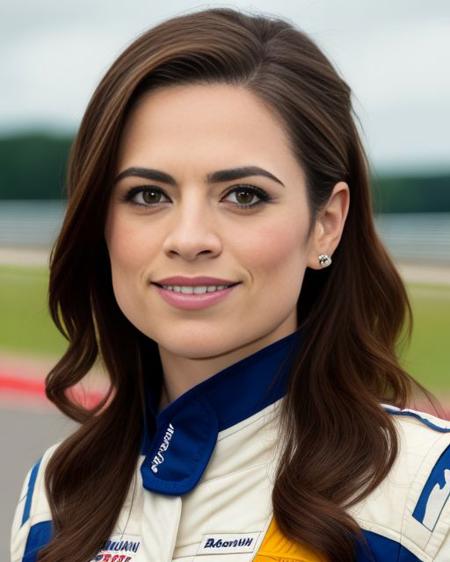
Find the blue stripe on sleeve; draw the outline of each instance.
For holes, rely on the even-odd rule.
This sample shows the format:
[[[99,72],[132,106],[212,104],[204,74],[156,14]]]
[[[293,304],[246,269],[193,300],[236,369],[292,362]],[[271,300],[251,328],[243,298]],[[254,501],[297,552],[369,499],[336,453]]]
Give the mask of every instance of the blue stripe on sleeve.
[[[30,515],[31,505],[36,481],[42,458],[32,468],[29,480],[25,504],[22,519],[21,526],[27,521]]]
[[[32,526],[28,535],[27,541],[26,543],[24,556],[21,562],[37,562],[39,551],[51,541],[53,530],[52,521],[43,521]]]
[[[356,562],[421,562],[421,559],[417,557],[397,541],[381,535],[377,533],[363,529],[363,538],[367,541],[367,545],[357,540],[356,547]]]

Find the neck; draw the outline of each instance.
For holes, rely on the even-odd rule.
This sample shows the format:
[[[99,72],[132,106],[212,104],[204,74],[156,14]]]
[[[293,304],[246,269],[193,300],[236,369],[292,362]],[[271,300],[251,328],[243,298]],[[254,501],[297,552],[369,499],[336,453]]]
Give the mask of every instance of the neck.
[[[236,346],[214,355],[194,358],[180,356],[159,345],[160,358],[163,372],[163,386],[159,406],[160,410],[189,390],[219,372],[233,364],[297,330],[296,324],[284,323],[275,330],[256,339],[248,341]]]

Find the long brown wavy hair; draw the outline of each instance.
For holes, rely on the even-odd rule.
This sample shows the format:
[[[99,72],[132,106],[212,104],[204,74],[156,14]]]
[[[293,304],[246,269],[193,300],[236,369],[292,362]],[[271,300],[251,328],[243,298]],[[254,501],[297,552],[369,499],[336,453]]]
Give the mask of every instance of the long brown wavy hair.
[[[281,412],[283,446],[272,497],[275,520],[286,537],[312,547],[331,562],[348,562],[354,559],[354,540],[361,528],[345,510],[372,492],[387,475],[399,450],[393,419],[380,407],[380,402],[406,407],[416,389],[433,401],[433,396],[400,367],[397,345],[410,339],[412,324],[411,308],[405,287],[374,226],[367,157],[355,126],[350,87],[338,74],[327,57],[307,35],[283,19],[222,8],[187,13],[164,21],[140,35],[111,65],[92,96],[71,149],[67,175],[68,206],[61,232],[51,252],[49,306],[54,323],[69,341],[67,351],[46,377],[47,396],[61,411],[82,425],[57,448],[46,469],[46,485],[55,531],[53,539],[40,553],[41,562],[86,562],[98,552],[112,531],[138,463],[144,411],[144,376],[150,378],[154,393],[160,393],[162,377],[157,345],[133,326],[119,309],[113,293],[109,258],[104,237],[105,215],[110,194],[120,136],[131,108],[142,94],[156,88],[180,84],[224,84],[243,86],[269,105],[284,126],[292,151],[305,173],[312,228],[315,218],[339,180],[349,183],[350,206],[340,243],[333,255],[333,265],[325,270],[306,270],[297,308],[300,324],[306,328],[302,351],[291,370],[288,390]],[[67,391],[85,376],[98,357],[103,362],[111,381],[109,393],[97,407],[89,411],[71,400]]]

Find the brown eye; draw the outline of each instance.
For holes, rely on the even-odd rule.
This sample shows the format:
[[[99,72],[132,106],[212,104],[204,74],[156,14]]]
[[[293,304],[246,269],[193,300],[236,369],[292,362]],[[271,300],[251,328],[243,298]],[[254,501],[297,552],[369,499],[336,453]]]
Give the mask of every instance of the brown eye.
[[[153,189],[146,189],[142,191],[142,200],[147,204],[152,204],[159,203],[160,201],[161,191]]]
[[[263,203],[271,201],[271,197],[262,189],[251,186],[240,186],[236,187],[229,192],[227,196],[234,195],[236,199],[236,206],[241,209],[248,209],[253,208]],[[252,198],[256,198],[256,202],[251,203],[255,200]]]
[[[235,192],[236,194],[236,198],[239,203],[243,205],[249,205],[255,196],[256,195],[249,190],[247,189],[242,189],[240,190]]]
[[[128,202],[132,204],[144,207],[152,207],[158,205],[161,201],[161,195],[165,196],[164,192],[160,188],[146,187],[134,187],[127,192],[124,197],[124,201]]]

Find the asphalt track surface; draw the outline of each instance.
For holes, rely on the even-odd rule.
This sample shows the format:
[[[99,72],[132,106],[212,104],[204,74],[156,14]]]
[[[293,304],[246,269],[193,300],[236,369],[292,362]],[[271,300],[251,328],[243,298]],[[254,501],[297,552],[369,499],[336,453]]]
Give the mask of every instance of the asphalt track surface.
[[[0,549],[0,562],[10,560],[9,552],[10,534],[14,512],[26,474],[33,465],[37,462],[48,447],[61,441],[77,428],[78,424],[61,414],[57,409],[45,396],[44,376],[55,363],[54,359],[40,359],[18,355],[8,355],[1,351],[0,356],[0,442],[1,460]],[[76,401],[89,407],[93,406],[105,393],[107,386],[107,379],[103,376],[103,372],[97,368],[86,377],[88,382],[71,394]]]

